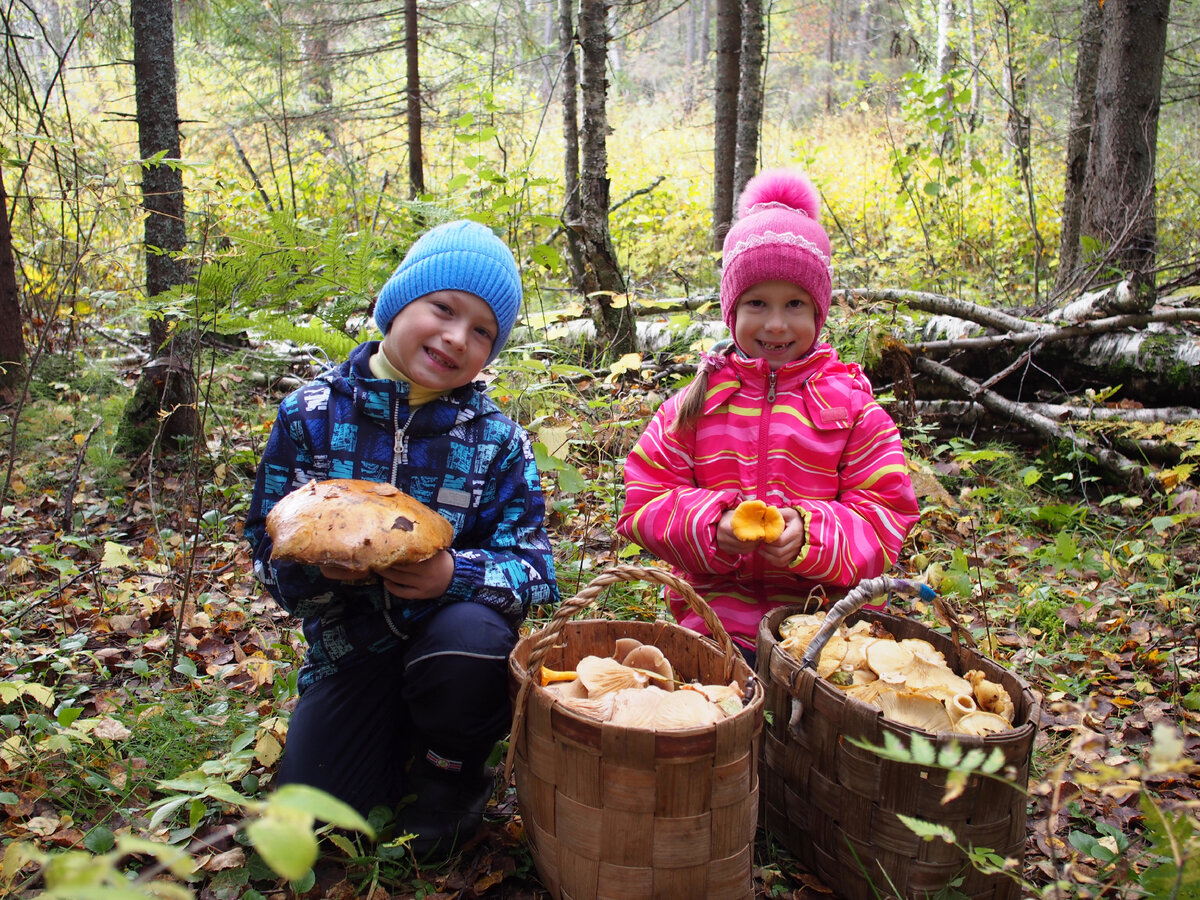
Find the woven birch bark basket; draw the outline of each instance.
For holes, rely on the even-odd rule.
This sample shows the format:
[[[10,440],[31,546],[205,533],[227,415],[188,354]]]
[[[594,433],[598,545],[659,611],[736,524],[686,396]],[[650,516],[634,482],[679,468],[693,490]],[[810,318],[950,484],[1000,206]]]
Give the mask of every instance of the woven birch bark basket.
[[[807,610],[799,607],[773,610],[761,622],[757,640],[756,666],[766,692],[762,771],[763,823],[767,831],[844,900],[925,899],[954,884],[955,895],[984,900],[1016,900],[1020,895],[1019,882],[1003,874],[986,875],[971,866],[964,851],[940,839],[923,840],[902,822],[901,814],[951,828],[960,846],[989,849],[1014,861],[1019,874],[1026,837],[1026,799],[1024,794],[1040,708],[1028,684],[990,659],[913,620],[866,609],[846,619],[848,625],[864,618],[879,623],[899,640],[921,637],[942,652],[957,675],[976,668],[1007,689],[1016,707],[1013,730],[981,737],[943,732],[932,734],[885,719],[881,710],[849,696],[780,647],[779,624],[790,615]],[[849,742],[853,738],[881,748],[888,732],[910,748],[912,735],[921,733],[938,752],[956,742],[963,750],[1001,751],[1006,782],[972,774],[961,794],[945,803],[947,772],[939,767],[890,761]]]
[[[706,603],[688,585],[664,570],[618,565],[607,570],[560,607],[546,626],[519,641],[509,659],[509,683],[515,709],[506,772],[515,776],[518,805],[536,869],[551,896],[563,900],[651,900],[655,898],[752,898],[753,847],[758,821],[758,764],[763,723],[763,693],[753,672]],[[538,683],[542,667],[572,671],[583,656],[612,656],[616,640],[625,636],[658,647],[674,667],[677,679],[712,684],[736,682],[748,697],[745,706],[732,716],[703,727],[661,731],[615,725],[574,712]],[[572,619],[612,583],[645,580],[675,589],[714,633],[711,639],[671,622]]]

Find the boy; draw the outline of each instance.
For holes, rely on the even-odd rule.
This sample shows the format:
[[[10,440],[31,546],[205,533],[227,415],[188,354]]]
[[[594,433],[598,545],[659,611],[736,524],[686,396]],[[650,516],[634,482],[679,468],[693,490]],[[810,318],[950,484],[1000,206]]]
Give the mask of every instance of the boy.
[[[417,835],[410,848],[419,856],[444,852],[476,831],[494,785],[486,760],[511,723],[506,661],[530,606],[559,600],[549,542],[544,527],[544,501],[528,435],[501,412],[473,379],[503,348],[522,303],[519,274],[511,252],[487,227],[466,220],[432,228],[416,242],[378,295],[374,318],[384,337],[358,346],[346,361],[284,398],[260,463],[245,532],[253,551],[254,573],[284,609],[301,619],[308,648],[277,783],[303,783],[326,790],[365,814],[376,805],[394,808],[409,794],[416,798],[398,811],[398,826]],[[454,527],[452,547],[419,564],[394,566],[366,584],[344,570],[273,561],[264,519],[278,499],[312,479],[354,478],[392,483],[446,517]]]

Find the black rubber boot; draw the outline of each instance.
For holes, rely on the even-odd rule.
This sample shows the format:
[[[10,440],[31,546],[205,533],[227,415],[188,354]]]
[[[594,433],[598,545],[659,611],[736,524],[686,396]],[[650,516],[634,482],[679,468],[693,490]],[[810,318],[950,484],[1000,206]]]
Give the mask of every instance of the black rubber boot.
[[[495,789],[495,772],[478,764],[459,771],[441,770],[422,758],[414,764],[406,783],[407,794],[416,796],[399,810],[397,822],[401,831],[416,834],[409,845],[417,859],[447,858],[459,847],[473,837],[482,823],[484,811]]]

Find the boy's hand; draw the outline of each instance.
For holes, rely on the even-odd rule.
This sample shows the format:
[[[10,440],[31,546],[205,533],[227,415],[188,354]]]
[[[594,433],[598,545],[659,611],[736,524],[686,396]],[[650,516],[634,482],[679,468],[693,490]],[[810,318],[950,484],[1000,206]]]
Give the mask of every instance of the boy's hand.
[[[453,578],[455,565],[453,554],[443,549],[429,559],[417,563],[393,566],[379,573],[389,593],[404,600],[419,600],[432,599],[442,596],[448,588]]]

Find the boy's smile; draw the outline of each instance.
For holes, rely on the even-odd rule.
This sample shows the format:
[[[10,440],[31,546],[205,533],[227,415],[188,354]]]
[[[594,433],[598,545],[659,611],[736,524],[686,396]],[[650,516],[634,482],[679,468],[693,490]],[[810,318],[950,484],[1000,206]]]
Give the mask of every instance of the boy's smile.
[[[766,359],[773,370],[802,357],[810,350],[816,338],[815,307],[810,293],[797,285],[787,281],[773,280],[756,283],[741,294],[735,307],[734,337],[736,345],[750,357]]]
[[[471,383],[480,372],[490,356],[498,329],[495,314],[483,299],[465,291],[441,290],[419,297],[401,309],[393,319],[382,342],[384,353],[389,362],[413,383],[433,390],[446,391]]]

